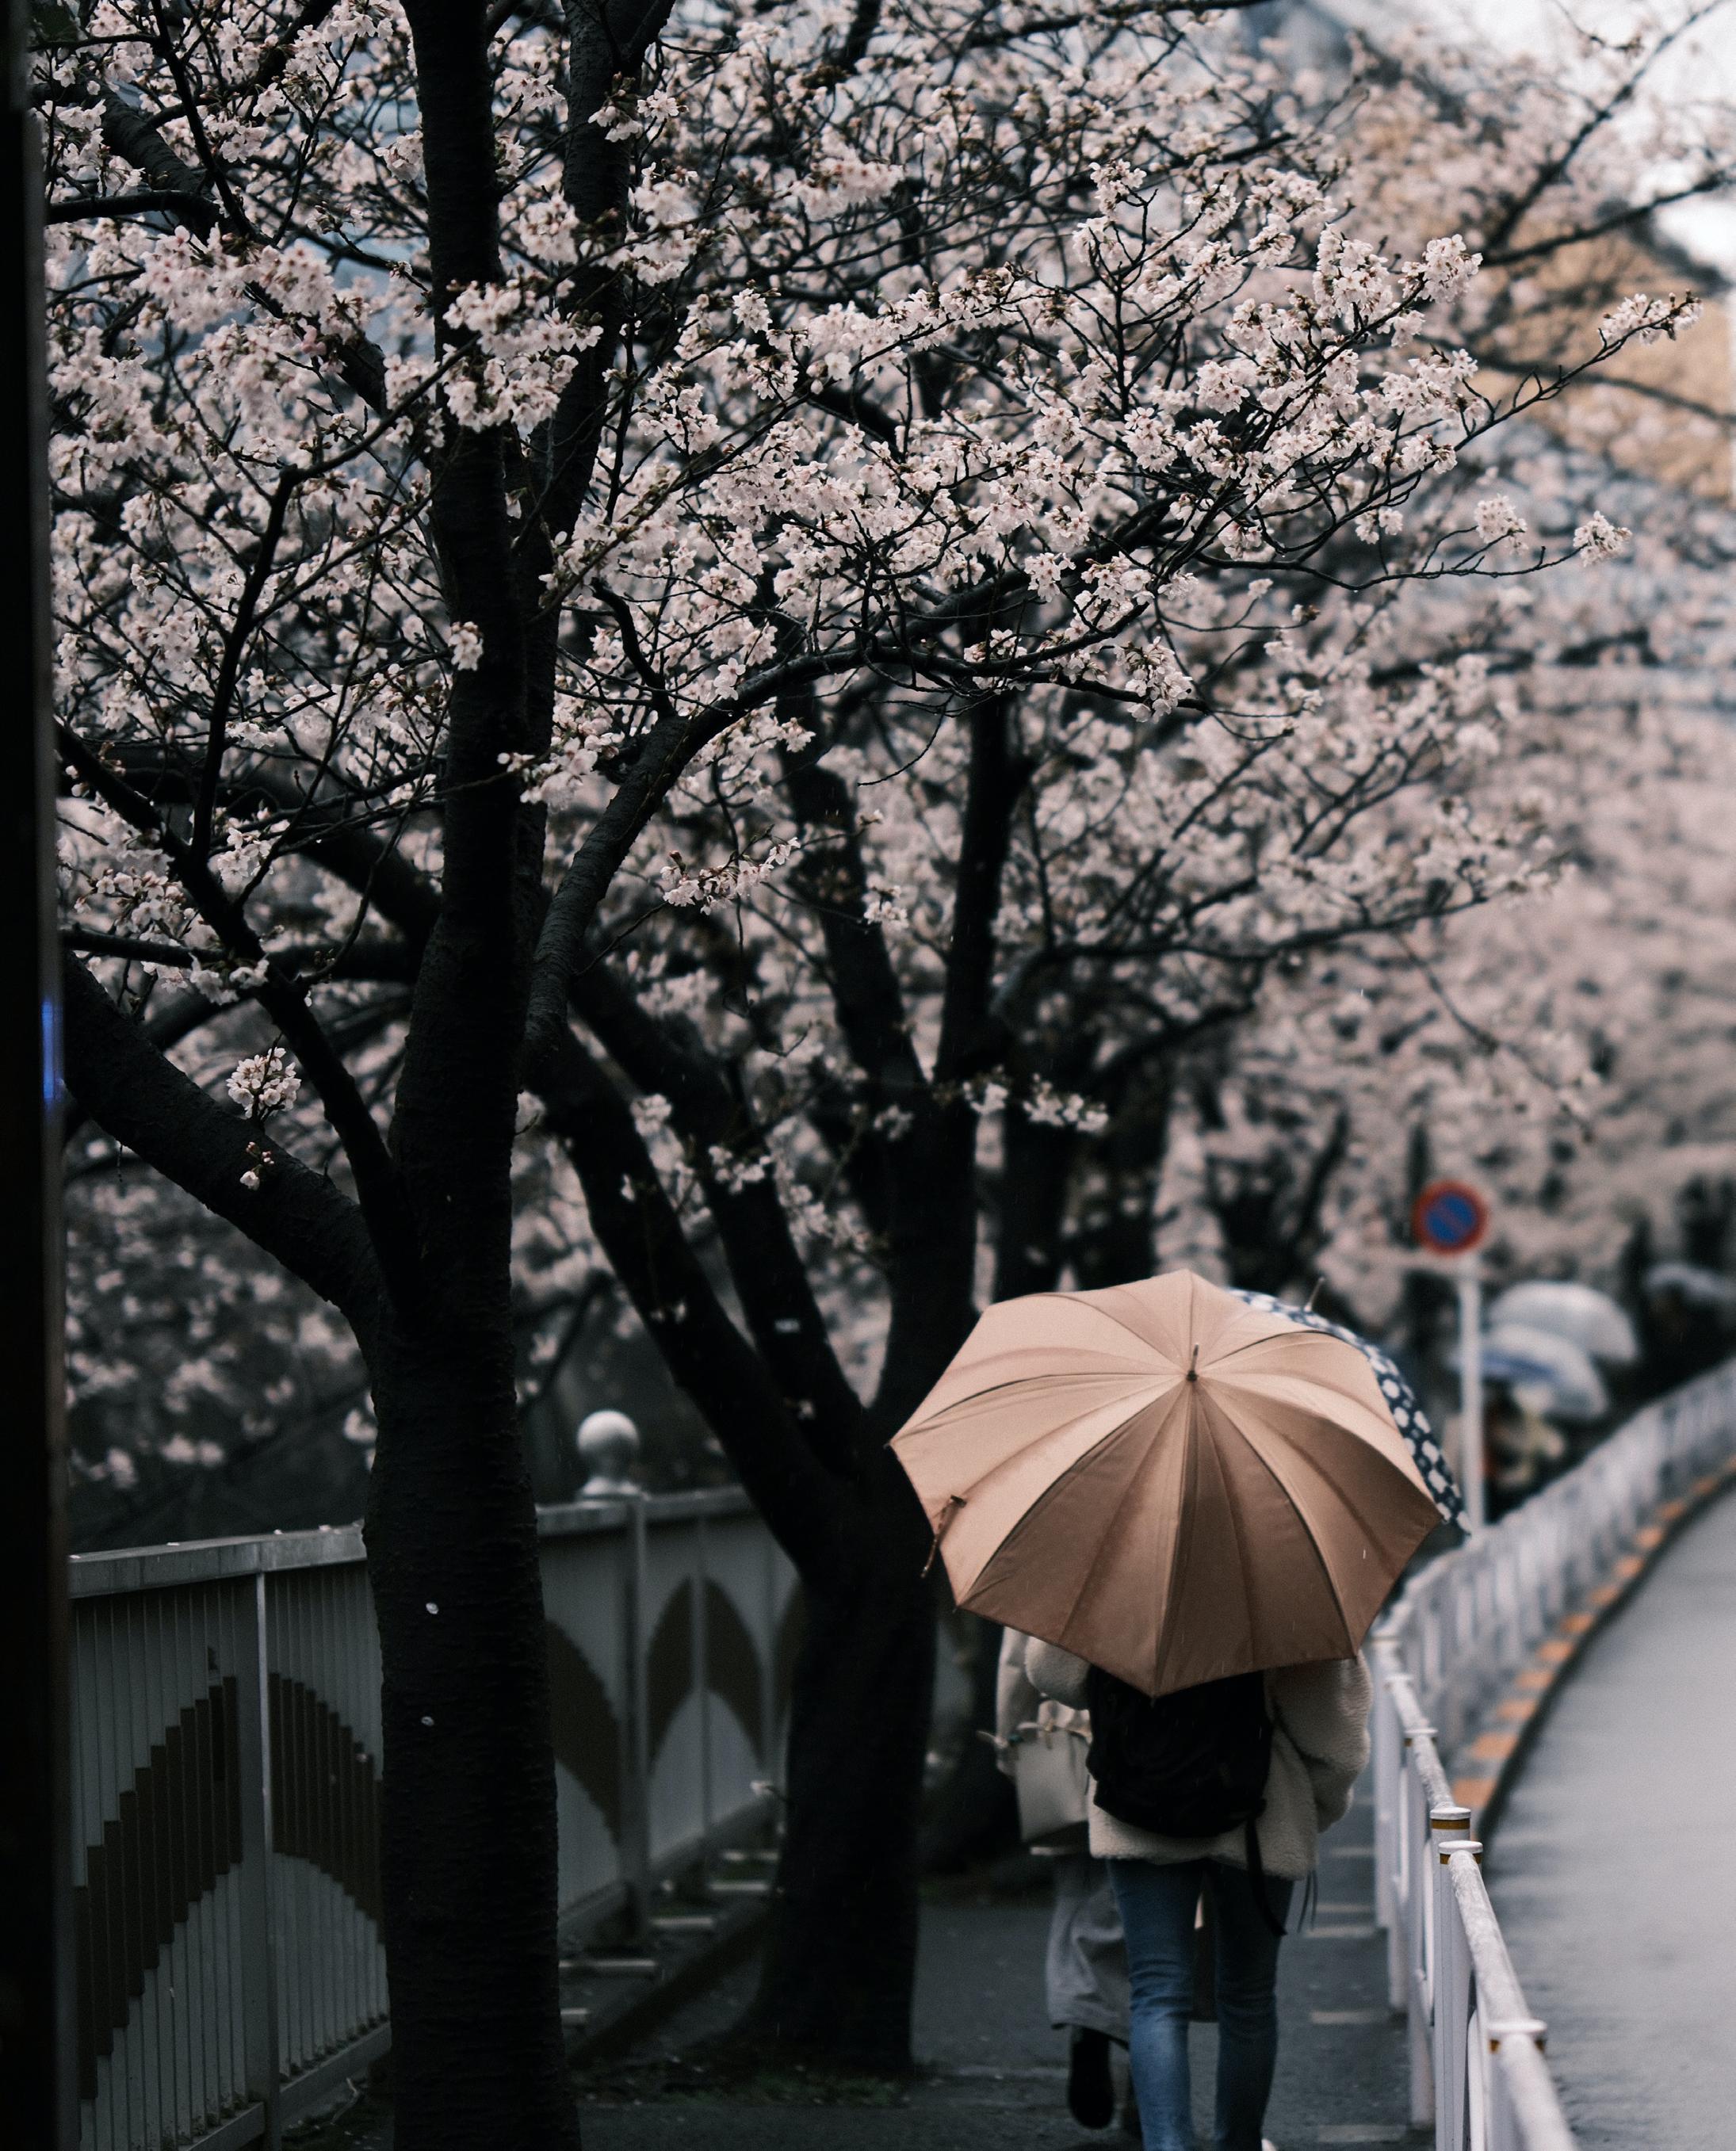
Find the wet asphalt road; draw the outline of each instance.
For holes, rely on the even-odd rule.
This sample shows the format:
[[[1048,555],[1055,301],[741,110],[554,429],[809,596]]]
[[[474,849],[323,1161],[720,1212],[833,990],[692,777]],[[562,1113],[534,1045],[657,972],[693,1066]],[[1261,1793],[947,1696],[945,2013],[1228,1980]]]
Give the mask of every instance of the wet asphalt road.
[[[1579,2142],[1588,2151],[1732,2151],[1736,2145],[1736,1497],[1727,1496],[1687,1528],[1632,1600],[1590,1645],[1526,1761],[1487,1858],[1491,1890],[1528,2003],[1549,2025],[1548,2054]]]

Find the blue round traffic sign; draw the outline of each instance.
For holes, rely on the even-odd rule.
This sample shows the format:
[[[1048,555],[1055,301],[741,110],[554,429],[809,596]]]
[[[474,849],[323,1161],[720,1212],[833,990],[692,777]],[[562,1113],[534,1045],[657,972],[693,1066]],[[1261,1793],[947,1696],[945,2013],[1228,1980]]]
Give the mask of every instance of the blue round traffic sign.
[[[1490,1213],[1487,1201],[1478,1189],[1466,1182],[1441,1179],[1425,1187],[1416,1199],[1412,1213],[1413,1234],[1418,1243],[1435,1253],[1446,1255],[1467,1253],[1481,1242],[1488,1228]]]

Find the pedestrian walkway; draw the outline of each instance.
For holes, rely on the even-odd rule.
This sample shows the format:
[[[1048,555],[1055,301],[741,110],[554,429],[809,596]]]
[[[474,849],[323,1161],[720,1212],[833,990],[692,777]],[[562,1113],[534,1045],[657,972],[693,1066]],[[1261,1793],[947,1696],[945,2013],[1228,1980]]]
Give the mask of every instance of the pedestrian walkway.
[[[917,2050],[927,2068],[919,2083],[884,2106],[832,2107],[658,2098],[635,2103],[634,2069],[610,2077],[605,2097],[587,2098],[582,2112],[585,2151],[662,2151],[665,2145],[708,2151],[1071,2151],[1127,2142],[1115,2128],[1095,2136],[1073,2123],[1065,2107],[1066,2040],[1046,2024],[1041,1983],[1047,1901],[1037,1890],[1010,1897],[951,1887],[925,1906],[916,2010]],[[1349,1819],[1324,1840],[1318,1911],[1311,1930],[1287,1941],[1281,1959],[1282,2045],[1268,2130],[1283,2151],[1308,2146],[1422,2143],[1427,2138],[1404,2127],[1405,2075],[1402,2028],[1386,2007],[1384,1946],[1373,1924],[1372,1815],[1366,1781]],[[747,1967],[724,1987],[674,2019],[635,2056],[647,2091],[658,2083],[657,2062],[731,2021],[746,2001],[752,1974]],[[1216,2032],[1198,2026],[1193,2033],[1197,2121],[1206,2141]]]
[[[1584,2150],[1657,2144],[1677,2151],[1727,2151],[1736,2138],[1736,1841],[1728,1827],[1729,1789],[1736,1781],[1736,1713],[1731,1709],[1731,1665],[1736,1659],[1736,1497],[1725,1497],[1687,1527],[1632,1602],[1590,1645],[1539,1736],[1494,1836],[1488,1866],[1491,1891],[1526,1998],[1550,2027],[1549,2057],[1571,2122]]]

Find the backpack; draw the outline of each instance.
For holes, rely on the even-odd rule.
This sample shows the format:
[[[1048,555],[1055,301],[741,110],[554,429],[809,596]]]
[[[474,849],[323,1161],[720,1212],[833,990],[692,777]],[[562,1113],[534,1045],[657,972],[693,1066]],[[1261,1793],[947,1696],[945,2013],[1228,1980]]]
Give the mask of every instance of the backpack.
[[[1264,1810],[1273,1729],[1266,1704],[1263,1675],[1256,1672],[1210,1682],[1154,1698],[1095,1666],[1088,1673],[1087,1696],[1093,1737],[1087,1759],[1097,1806],[1119,1820],[1165,1836],[1211,1840],[1240,1825],[1245,1829],[1249,1874],[1268,1921],[1276,1933],[1286,1931],[1268,1909],[1255,1820]]]

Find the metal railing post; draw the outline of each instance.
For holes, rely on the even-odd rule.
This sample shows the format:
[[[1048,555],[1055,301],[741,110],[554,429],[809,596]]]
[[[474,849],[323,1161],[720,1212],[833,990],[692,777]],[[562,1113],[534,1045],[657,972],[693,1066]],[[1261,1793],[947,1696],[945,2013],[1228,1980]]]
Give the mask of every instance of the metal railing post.
[[[279,2003],[280,1946],[274,1872],[273,1760],[266,1573],[260,1570],[251,1579],[251,1620],[243,1619],[237,1688],[241,1855],[240,1865],[240,1915],[244,1954],[241,1971],[246,2082],[249,2093],[263,2108],[265,2151],[280,2151],[281,2138]]]
[[[1375,1672],[1373,1751],[1375,1799],[1374,1835],[1376,1920],[1386,1935],[1389,2003],[1395,2010],[1404,2007],[1405,1990],[1402,1931],[1397,1906],[1399,1776],[1399,1734],[1396,1711],[1389,1685],[1394,1645],[1379,1641],[1372,1647]]]
[[[649,1932],[650,1878],[650,1759],[647,1659],[650,1640],[646,1615],[648,1589],[646,1496],[641,1491],[627,1496],[629,1526],[623,1624],[626,1799],[624,1804],[622,1851],[630,1940],[641,1942]]]
[[[1484,2073],[1487,2088],[1487,2130],[1485,2147],[1479,2147],[1479,2151],[1545,2151],[1536,2134],[1526,2128],[1516,2106],[1511,2067],[1502,2060],[1505,2049],[1521,2042],[1541,2055],[1546,2027],[1541,2020],[1530,2017],[1510,2021],[1492,2020],[1482,2027],[1485,2051]]]
[[[1450,1860],[1455,1852],[1480,1853],[1480,1846],[1465,1836],[1470,1811],[1461,1807],[1436,1807],[1430,1818],[1433,1837],[1433,1961],[1431,1986],[1436,2151],[1462,2151],[1465,2138],[1471,1989],[1470,1957],[1451,1881]]]
[[[713,1744],[716,1726],[710,1680],[709,1617],[710,1566],[706,1521],[702,1514],[695,1520],[691,1622],[694,1681],[699,1714],[701,1835],[706,1851],[701,1853],[701,1867],[705,1870],[715,1819]]]
[[[1406,1732],[1404,1741],[1405,1779],[1404,1811],[1405,1877],[1407,1897],[1407,2018],[1410,2117],[1413,2126],[1426,2125],[1435,2112],[1434,2068],[1431,2046],[1433,1956],[1433,1880],[1425,1794],[1417,1769],[1416,1741],[1429,1735],[1430,1728],[1415,1728]]]
[[[763,1647],[761,1656],[762,1670],[760,1748],[763,1783],[780,1786],[785,1775],[777,1739],[782,1715],[779,1690],[778,1639],[779,1633],[778,1571],[773,1543],[768,1535],[762,1542],[762,1597],[763,1625]]]
[[[1468,2151],[1488,2151],[1493,2135],[1489,2106],[1489,2080],[1481,2019],[1481,2001],[1474,1995],[1467,2027],[1465,2058],[1465,2137]]]

